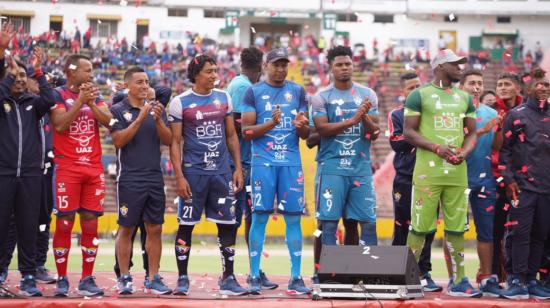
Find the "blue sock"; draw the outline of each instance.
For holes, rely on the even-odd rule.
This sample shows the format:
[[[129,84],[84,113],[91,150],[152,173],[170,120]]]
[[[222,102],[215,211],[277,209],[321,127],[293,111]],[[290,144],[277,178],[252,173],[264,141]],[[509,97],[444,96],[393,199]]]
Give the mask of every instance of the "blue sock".
[[[292,279],[299,278],[301,271],[302,240],[301,221],[301,215],[284,215],[286,226],[286,242],[289,252],[290,256],[291,268],[291,275]]]
[[[377,241],[376,222],[360,222],[361,229],[360,238],[360,245],[363,246],[375,246],[377,245]]]
[[[265,239],[265,233],[266,227],[269,217],[269,213],[252,213],[252,222],[249,235],[249,249],[251,277],[260,277],[260,262],[263,250],[263,247]]]
[[[325,245],[336,245],[336,234],[338,226],[338,221],[322,221],[322,235],[321,233],[322,239],[322,244]]]

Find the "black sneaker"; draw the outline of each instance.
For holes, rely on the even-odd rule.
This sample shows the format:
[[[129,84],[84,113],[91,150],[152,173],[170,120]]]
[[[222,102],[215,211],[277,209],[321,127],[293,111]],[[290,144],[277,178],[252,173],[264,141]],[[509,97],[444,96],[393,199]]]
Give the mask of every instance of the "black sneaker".
[[[49,284],[55,283],[56,281],[56,279],[50,275],[48,269],[47,269],[43,266],[39,266],[38,268],[37,266],[35,278],[38,283]]]

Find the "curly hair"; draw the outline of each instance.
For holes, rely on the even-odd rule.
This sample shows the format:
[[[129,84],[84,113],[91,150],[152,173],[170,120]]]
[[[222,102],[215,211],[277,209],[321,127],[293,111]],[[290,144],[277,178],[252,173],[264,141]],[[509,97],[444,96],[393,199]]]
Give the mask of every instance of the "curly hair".
[[[329,64],[333,64],[332,63],[337,56],[348,56],[352,59],[353,55],[351,48],[346,46],[336,46],[327,51],[327,59]]]
[[[241,65],[242,69],[256,69],[260,67],[261,67],[263,59],[263,52],[259,49],[255,47],[250,47],[242,50],[240,57]]]
[[[211,65],[216,65],[216,61],[208,55],[200,54],[196,56],[189,62],[187,70],[187,76],[190,81],[190,82],[195,83],[195,78],[200,72],[203,69],[205,64],[208,63],[213,64]]]

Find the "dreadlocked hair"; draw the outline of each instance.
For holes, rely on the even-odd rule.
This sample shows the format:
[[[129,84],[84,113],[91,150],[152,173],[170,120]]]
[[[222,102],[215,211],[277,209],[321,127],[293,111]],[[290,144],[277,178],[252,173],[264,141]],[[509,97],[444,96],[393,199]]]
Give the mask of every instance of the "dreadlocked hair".
[[[216,61],[208,55],[200,54],[196,56],[189,62],[187,70],[187,76],[189,80],[193,83],[195,83],[195,78],[200,72],[204,67],[205,63],[209,63],[213,65],[216,65]]]

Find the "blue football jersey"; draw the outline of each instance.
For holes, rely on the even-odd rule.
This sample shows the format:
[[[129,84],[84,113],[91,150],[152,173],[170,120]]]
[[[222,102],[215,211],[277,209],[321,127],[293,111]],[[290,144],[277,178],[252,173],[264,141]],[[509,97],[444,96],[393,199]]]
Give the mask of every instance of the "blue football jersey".
[[[243,113],[256,112],[256,124],[264,123],[272,119],[272,113],[275,108],[280,108],[281,112],[281,123],[261,137],[256,139],[252,140],[252,165],[281,166],[301,166],[301,161],[299,147],[299,138],[292,122],[299,112],[304,112],[307,116],[308,108],[305,89],[294,82],[286,81],[282,87],[275,87],[264,81],[253,86],[248,89],[243,100]]]
[[[350,176],[364,176],[372,174],[370,156],[370,147],[371,143],[366,133],[366,129],[361,121],[336,136],[325,137],[321,137],[318,156],[317,158],[321,174],[328,174]],[[369,115],[378,115],[378,103],[376,93],[371,89],[353,82],[353,86],[347,90],[340,90],[331,85],[318,93],[312,98],[313,118],[327,117],[329,123],[341,122],[351,118],[355,115],[358,108],[366,98],[372,106],[369,111]]]
[[[226,116],[231,115],[232,109],[231,99],[227,92],[215,88],[209,95],[202,95],[189,90],[175,97],[171,102],[169,108],[169,122],[182,123],[183,149],[183,154],[182,169],[184,173],[215,174],[230,172],[231,157],[229,154],[226,141],[225,124],[225,120]]]

